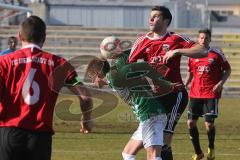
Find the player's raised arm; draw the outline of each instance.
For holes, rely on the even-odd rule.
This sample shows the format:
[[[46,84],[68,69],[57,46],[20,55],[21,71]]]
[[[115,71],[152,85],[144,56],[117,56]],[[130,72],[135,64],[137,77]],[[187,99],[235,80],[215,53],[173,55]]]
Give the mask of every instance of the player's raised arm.
[[[208,48],[207,50],[204,46],[197,44],[196,45],[190,48],[183,48],[179,49],[171,50],[167,52],[166,53],[163,58],[163,62],[166,63],[167,63],[169,59],[178,55],[181,55],[193,58],[197,58],[206,57],[208,52]]]

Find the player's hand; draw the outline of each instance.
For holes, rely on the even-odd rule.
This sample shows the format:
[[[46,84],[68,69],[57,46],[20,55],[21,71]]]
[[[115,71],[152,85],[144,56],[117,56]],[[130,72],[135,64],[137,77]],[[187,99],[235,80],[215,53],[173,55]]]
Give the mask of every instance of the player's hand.
[[[189,90],[190,88],[189,84],[184,83],[184,86],[186,90]]]
[[[89,134],[87,133],[91,132],[93,125],[93,121],[91,120],[86,120],[85,118],[85,121],[83,117],[82,116],[80,123],[80,132],[84,134]]]
[[[171,50],[167,52],[166,53],[163,58],[163,63],[167,63],[169,60],[170,59],[176,56],[178,52],[178,49],[174,49],[176,50]]]
[[[174,93],[175,92],[181,91],[185,89],[185,86],[183,84],[179,83],[172,83]]]
[[[219,83],[218,83],[214,86],[212,91],[215,93],[218,93],[222,91],[223,85],[220,81]]]

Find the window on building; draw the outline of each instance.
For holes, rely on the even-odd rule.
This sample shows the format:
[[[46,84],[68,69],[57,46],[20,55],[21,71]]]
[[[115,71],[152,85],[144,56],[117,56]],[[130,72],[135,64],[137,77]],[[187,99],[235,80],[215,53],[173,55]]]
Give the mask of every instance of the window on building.
[[[225,10],[226,11],[220,10],[222,11],[215,11],[218,15],[223,16],[229,16],[234,15],[232,14],[235,12],[231,11],[227,10],[229,11]]]

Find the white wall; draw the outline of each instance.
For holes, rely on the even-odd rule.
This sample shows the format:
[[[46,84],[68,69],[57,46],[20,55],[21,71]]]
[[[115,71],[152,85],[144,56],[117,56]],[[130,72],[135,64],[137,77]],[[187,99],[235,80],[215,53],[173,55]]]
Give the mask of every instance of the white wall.
[[[150,13],[152,5],[139,6],[113,5],[54,5],[50,5],[49,10],[49,23],[53,25],[82,25],[88,27],[117,27],[124,28],[122,27],[148,28],[148,20]],[[177,2],[167,2],[163,4],[168,7],[172,13],[173,17],[172,23],[170,27],[175,28],[183,28],[203,26],[202,22],[201,17],[202,12],[197,10],[196,8],[189,13],[187,5],[180,0]]]

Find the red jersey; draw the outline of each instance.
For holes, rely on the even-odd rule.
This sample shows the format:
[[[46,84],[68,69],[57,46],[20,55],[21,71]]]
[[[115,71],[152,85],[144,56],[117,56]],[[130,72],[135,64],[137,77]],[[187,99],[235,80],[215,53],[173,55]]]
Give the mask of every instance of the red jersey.
[[[65,61],[67,60],[43,51],[37,45],[30,45],[25,48],[19,50],[10,54],[6,55],[0,57],[0,127],[16,127],[31,130],[49,132],[53,132],[52,124],[54,108],[57,98],[59,90],[64,86],[65,82],[69,81],[77,76],[77,74],[72,66]]]
[[[131,53],[129,58],[129,62],[135,62],[139,59],[142,59],[146,61],[150,64],[155,68],[161,72],[161,65],[165,65],[170,69],[165,73],[165,77],[170,81],[175,83],[176,82],[182,83],[182,80],[180,72],[180,66],[181,56],[176,56],[171,59],[165,64],[162,60],[167,51],[176,49],[185,48],[189,48],[191,47],[196,43],[186,38],[172,32],[167,32],[166,34],[158,38],[154,39],[148,36],[148,35],[152,33],[149,33],[138,38],[132,48]]]
[[[209,50],[208,56],[203,58],[193,59],[195,58],[189,58],[189,62],[188,67],[190,72],[192,73],[193,77],[190,90],[190,97],[195,98],[220,98],[221,94],[222,93],[216,93],[212,91],[214,86],[221,80],[223,71],[225,70],[229,70],[230,69],[230,65],[221,51],[217,49],[211,48]]]

